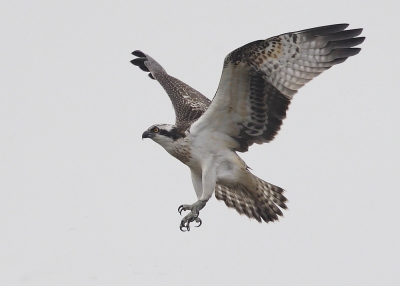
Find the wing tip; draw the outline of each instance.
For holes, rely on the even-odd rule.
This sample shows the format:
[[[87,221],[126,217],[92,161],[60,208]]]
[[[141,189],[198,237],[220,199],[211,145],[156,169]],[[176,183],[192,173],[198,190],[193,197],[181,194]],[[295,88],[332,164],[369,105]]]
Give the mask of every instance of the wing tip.
[[[361,50],[361,48],[345,48],[341,49],[337,49],[338,53],[342,53],[346,56],[344,57],[349,57],[357,55]]]
[[[136,50],[131,53],[131,54],[138,57],[146,57],[146,56],[143,52],[139,50]]]
[[[358,40],[356,45],[360,45],[361,44],[365,41],[366,37],[358,37],[354,39],[358,39]]]
[[[152,79],[155,80],[154,76],[151,73],[149,69],[145,64],[145,63],[148,59],[146,55],[142,51],[138,50],[136,50],[131,53],[131,54],[137,57],[129,62],[136,66],[137,66],[142,70],[146,72],[149,72],[148,76]]]
[[[307,29],[298,31],[297,34],[306,34],[310,33],[314,35],[315,36],[320,36],[329,34],[342,31],[346,29],[349,25],[348,23],[343,23],[339,24],[336,24],[321,26]]]
[[[130,61],[133,65],[137,66],[142,70],[146,72],[150,72],[150,71],[146,65],[145,64],[145,60],[146,62],[147,58],[138,58],[134,59]]]
[[[324,27],[328,28],[328,27],[340,29],[341,31],[346,29],[351,24],[347,23],[340,23],[338,24],[328,25]]]

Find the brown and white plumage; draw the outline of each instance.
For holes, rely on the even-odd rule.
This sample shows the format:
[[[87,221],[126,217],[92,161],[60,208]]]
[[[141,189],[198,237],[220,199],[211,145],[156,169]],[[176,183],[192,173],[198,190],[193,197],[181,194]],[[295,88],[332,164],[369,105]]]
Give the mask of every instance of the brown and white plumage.
[[[176,116],[176,124],[188,126],[200,117],[207,109],[211,102],[209,99],[193,88],[179,80],[167,74],[167,73],[161,65],[148,55],[147,55],[140,51],[134,51],[132,54],[138,57],[130,62],[138,66],[143,70],[149,72],[149,77],[158,81],[165,90],[170,98],[174,108]]]
[[[139,57],[131,62],[149,73],[150,77],[159,81],[170,97],[176,111],[176,125],[163,126],[159,131],[159,125],[150,127],[142,136],[151,138],[173,155],[184,150],[188,160],[179,159],[191,168],[194,187],[199,201],[192,205],[184,205],[183,209],[192,211],[182,220],[181,228],[189,229],[189,222],[200,221],[198,214],[215,190],[216,198],[225,202],[228,207],[234,208],[240,213],[257,220],[267,222],[277,220],[282,214],[280,208],[285,209],[286,198],[282,194],[284,190],[262,180],[250,173],[245,163],[238,156],[235,151],[244,152],[248,151],[248,147],[255,143],[260,144],[272,141],[281,127],[291,100],[296,92],[309,81],[334,65],[342,63],[349,57],[358,54],[361,49],[355,47],[364,41],[365,37],[358,37],[363,29],[345,30],[349,24],[338,24],[289,33],[250,43],[231,52],[225,59],[219,87],[211,104],[207,98],[182,82],[168,75],[165,71],[154,59],[139,51],[132,52]]]
[[[253,143],[259,144],[272,141],[280,128],[291,100],[296,92],[306,83],[334,65],[344,62],[348,57],[358,54],[361,49],[352,47],[361,44],[365,38],[361,37],[354,38],[361,33],[362,29],[344,30],[349,24],[339,24],[284,34],[264,40],[250,43],[230,53],[225,59],[221,80],[216,94],[210,107],[197,124],[203,121],[208,125],[213,122],[215,129],[222,130],[237,140],[239,144],[235,150],[244,152]]]
[[[259,178],[253,175],[254,178],[257,183],[257,196],[252,196],[243,186],[239,186],[231,188],[217,184],[215,191],[215,197],[219,200],[224,201],[227,206],[236,209],[237,213],[243,214],[250,218],[254,218],[259,222],[265,221],[266,222],[278,220],[278,216],[284,216],[278,206],[283,209],[287,209],[285,202],[288,200],[283,195],[284,190],[281,188],[266,182]]]

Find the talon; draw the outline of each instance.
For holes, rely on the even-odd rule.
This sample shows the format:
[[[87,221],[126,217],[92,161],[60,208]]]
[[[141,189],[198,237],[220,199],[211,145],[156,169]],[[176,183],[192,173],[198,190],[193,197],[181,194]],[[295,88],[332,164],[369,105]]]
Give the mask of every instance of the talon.
[[[180,230],[183,232],[190,231],[190,229],[189,222],[187,222],[186,226],[183,220],[181,221]],[[186,230],[183,229],[186,228]]]
[[[204,207],[206,203],[205,201],[199,201],[191,205],[188,205],[184,204],[179,206],[178,209],[179,214],[182,215],[182,211],[191,211],[181,220],[180,229],[183,232],[190,231],[190,223],[194,222],[194,221],[198,224],[194,226],[196,227],[200,227],[202,225],[202,221],[199,217],[199,211]]]
[[[180,214],[181,216],[181,212],[183,211],[183,205],[181,205],[178,207],[178,211]]]
[[[202,224],[202,220],[201,219],[197,217],[195,221],[199,223],[197,226],[194,227],[200,227]]]
[[[196,220],[197,223],[198,214],[194,216],[189,218],[188,220],[188,224]]]

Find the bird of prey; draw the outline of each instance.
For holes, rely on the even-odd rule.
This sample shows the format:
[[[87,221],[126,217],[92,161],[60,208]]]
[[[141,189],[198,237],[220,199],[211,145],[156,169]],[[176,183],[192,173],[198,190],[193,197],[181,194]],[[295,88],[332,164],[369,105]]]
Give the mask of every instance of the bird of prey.
[[[218,89],[212,101],[196,90],[168,74],[161,65],[148,55],[138,50],[131,53],[137,57],[130,62],[149,74],[150,78],[158,81],[168,94],[175,110],[176,120],[175,124],[157,124],[150,127],[142,134],[142,138],[149,138],[162,146],[165,150],[190,168],[192,181],[198,200],[192,204],[183,204],[178,208],[179,214],[183,211],[191,211],[181,220],[180,227],[182,231],[190,231],[190,223],[195,222],[200,226],[202,222],[198,215],[214,192],[217,199],[224,201],[227,206],[236,209],[236,211],[260,222],[274,221],[283,215],[281,209],[286,209],[286,198],[283,194],[284,190],[253,175],[244,161],[238,156],[237,152],[246,152],[253,143],[260,144],[272,141],[280,129],[290,103],[294,95],[301,87],[312,79],[333,66],[342,63],[349,57],[359,53],[361,48],[353,48],[364,41],[365,37],[358,37],[363,29],[354,29],[346,30],[349,24],[336,24],[282,34],[265,40],[254,41],[235,50],[226,56]]]

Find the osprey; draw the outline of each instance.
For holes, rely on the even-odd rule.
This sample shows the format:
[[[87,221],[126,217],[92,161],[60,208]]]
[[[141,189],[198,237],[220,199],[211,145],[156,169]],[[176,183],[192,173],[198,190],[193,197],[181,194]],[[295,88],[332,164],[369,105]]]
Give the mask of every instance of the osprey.
[[[359,53],[361,48],[353,48],[364,41],[365,37],[358,37],[363,29],[346,30],[349,24],[337,24],[283,34],[263,40],[255,41],[241,47],[228,54],[224,61],[221,79],[216,93],[212,101],[181,81],[171,76],[150,56],[138,50],[132,53],[136,58],[130,62],[137,66],[162,85],[172,102],[176,116],[175,124],[157,124],[150,127],[142,134],[142,138],[149,138],[162,146],[165,150],[190,168],[192,181],[198,200],[194,204],[180,206],[177,211],[191,211],[181,220],[180,227],[181,231],[189,231],[191,222],[203,223],[198,215],[214,192],[217,199],[224,201],[227,206],[235,209],[240,213],[261,222],[275,221],[283,215],[281,209],[286,209],[284,190],[253,175],[244,161],[238,156],[237,152],[246,152],[252,144],[268,143],[273,140],[280,128],[294,94],[306,83],[334,65],[342,63],[349,57]]]

